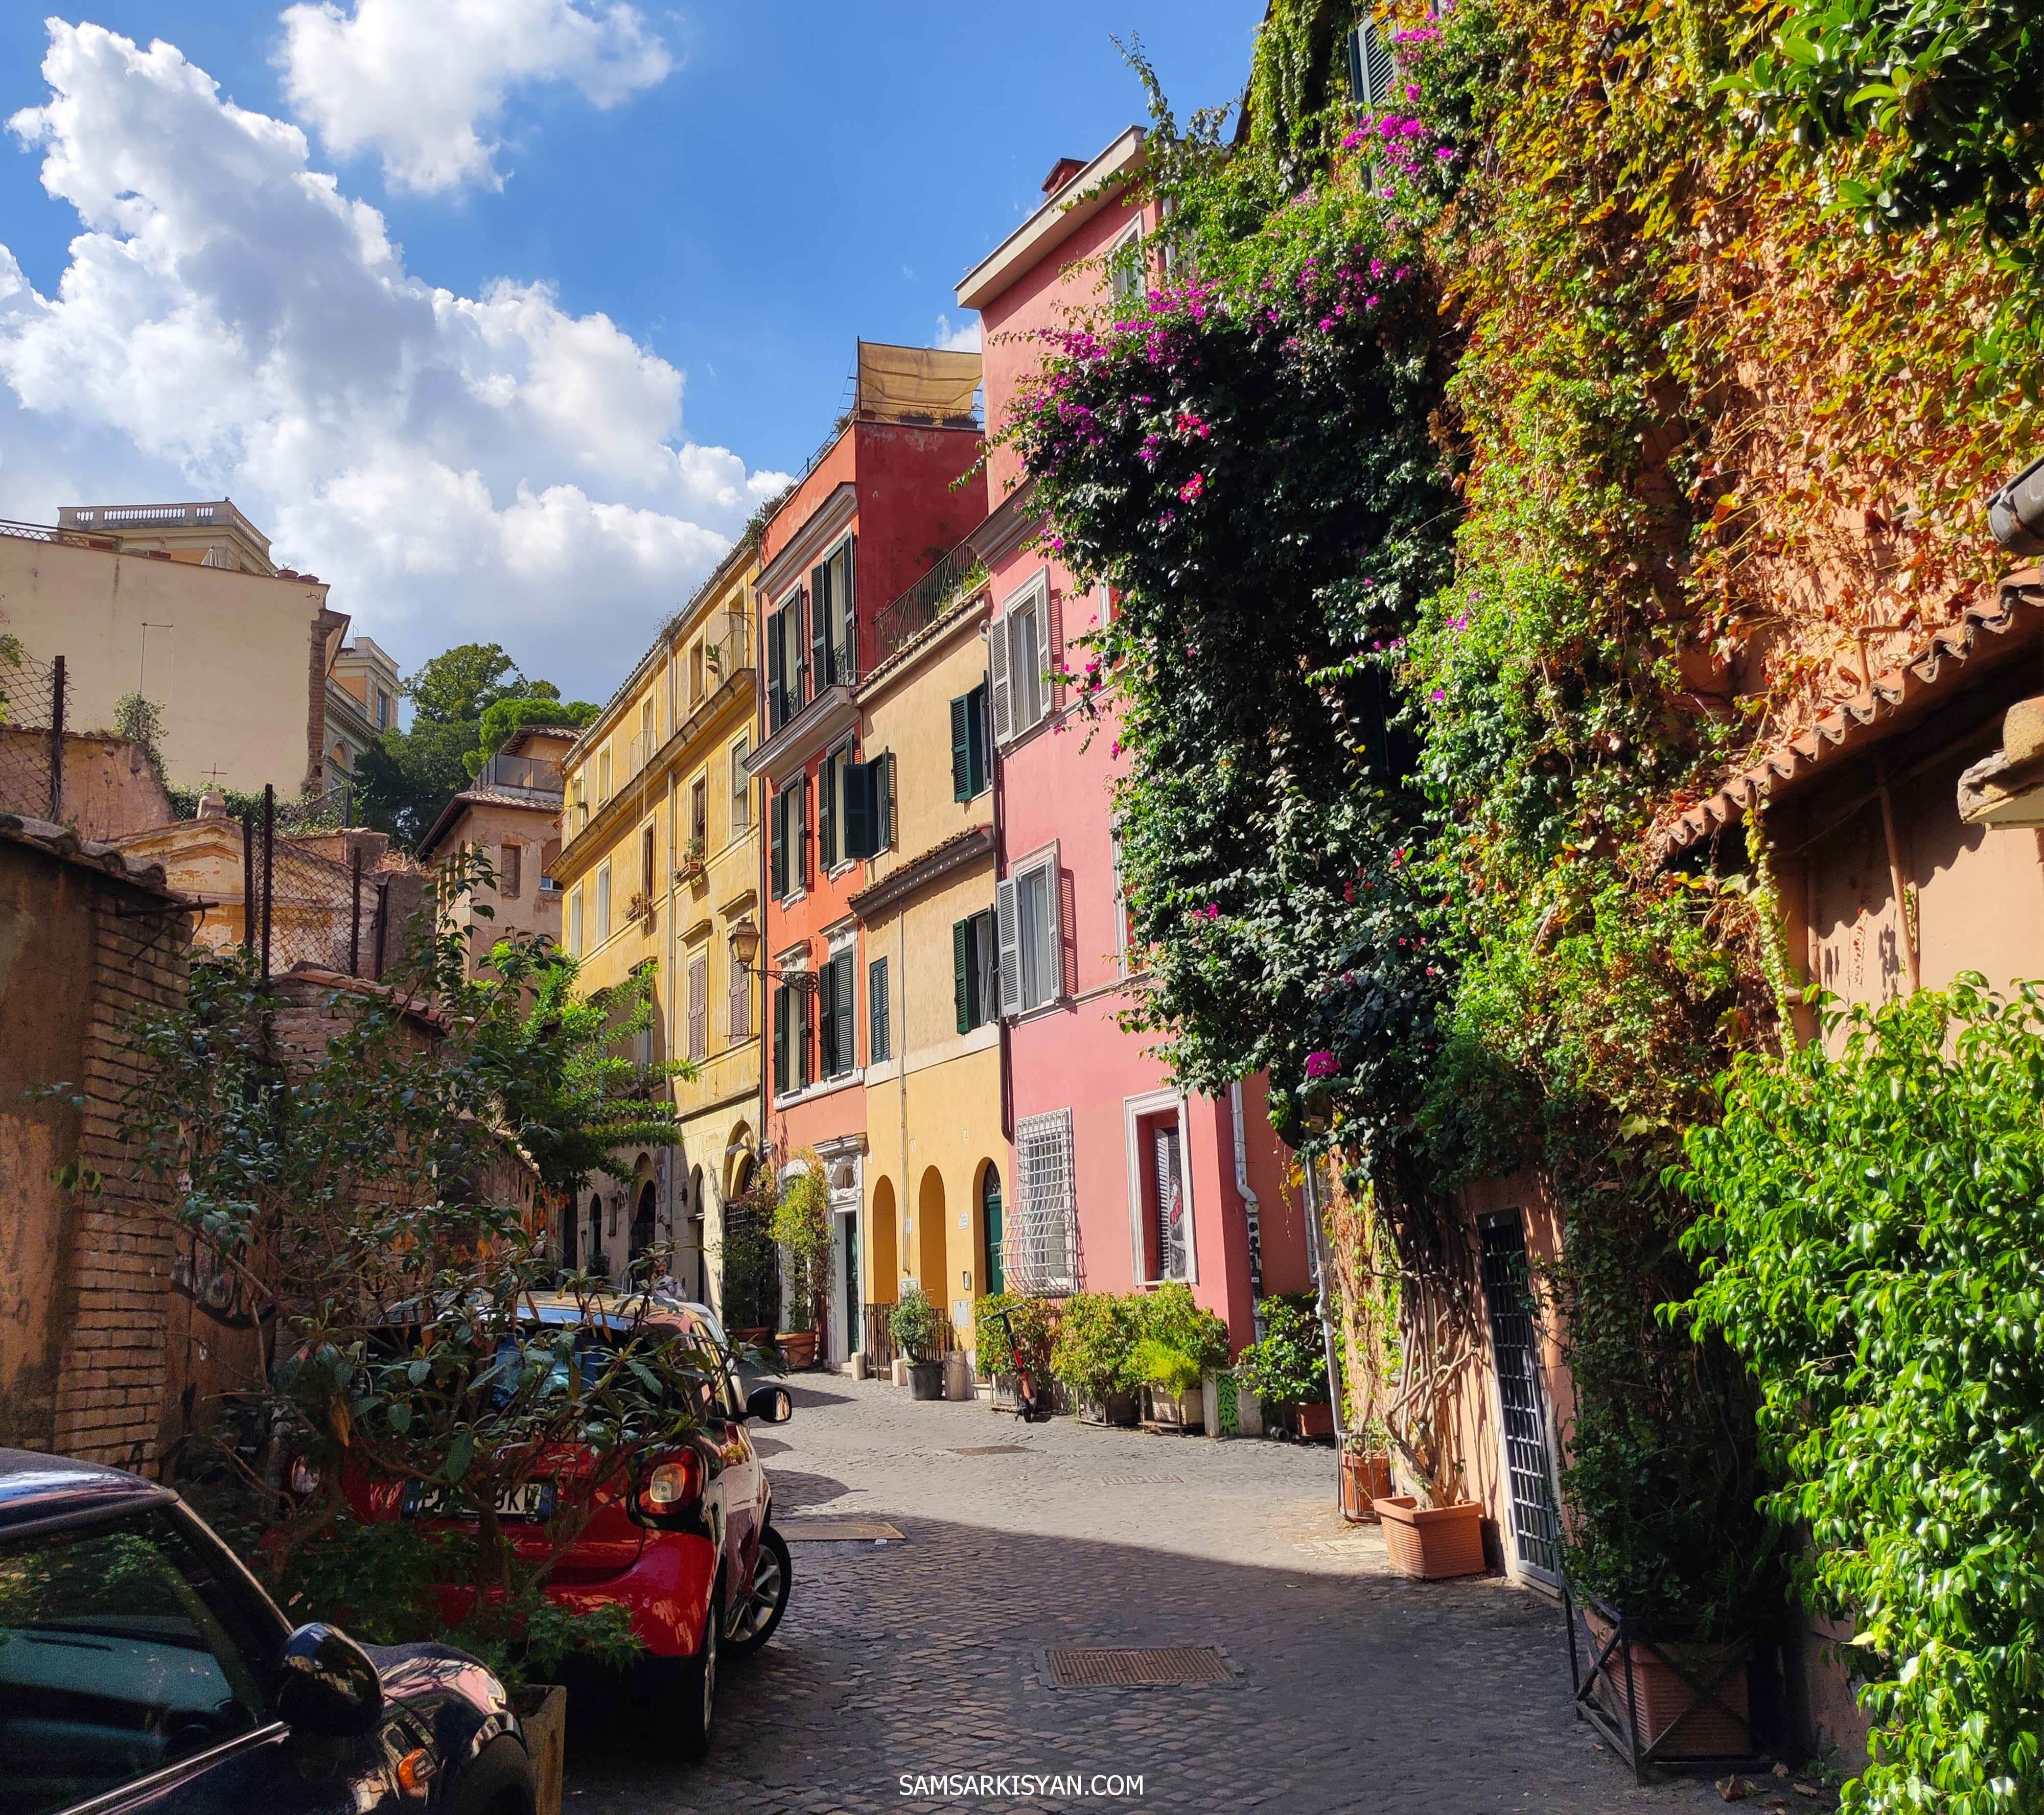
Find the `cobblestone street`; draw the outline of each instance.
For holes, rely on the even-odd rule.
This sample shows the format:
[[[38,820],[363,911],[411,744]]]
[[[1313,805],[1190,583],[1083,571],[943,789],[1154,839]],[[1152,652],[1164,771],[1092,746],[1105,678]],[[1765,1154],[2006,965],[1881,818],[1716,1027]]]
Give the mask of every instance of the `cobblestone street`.
[[[805,1377],[793,1423],[763,1437],[784,1530],[817,1515],[886,1520],[905,1534],[900,1543],[796,1542],[790,1611],[765,1653],[724,1673],[712,1756],[696,1768],[663,1759],[640,1723],[582,1705],[571,1736],[569,1810],[806,1812],[957,1807],[961,1802],[904,1794],[902,1777],[951,1773],[1126,1774],[1143,1778],[1141,1794],[1082,1802],[966,1798],[963,1806],[1314,1810],[1382,1806],[1471,1815],[1526,1809],[1560,1815],[1721,1805],[1707,1781],[1640,1789],[1570,1717],[1562,1628],[1550,1602],[1496,1580],[1420,1586],[1391,1576],[1375,1529],[1345,1527],[1334,1509],[1331,1453],[1267,1442],[1220,1442],[1082,1429],[1067,1418],[1033,1428],[968,1404],[917,1403],[886,1385]],[[1230,1684],[1164,1689],[1052,1688],[1045,1681],[1047,1646],[1218,1646],[1239,1676]]]

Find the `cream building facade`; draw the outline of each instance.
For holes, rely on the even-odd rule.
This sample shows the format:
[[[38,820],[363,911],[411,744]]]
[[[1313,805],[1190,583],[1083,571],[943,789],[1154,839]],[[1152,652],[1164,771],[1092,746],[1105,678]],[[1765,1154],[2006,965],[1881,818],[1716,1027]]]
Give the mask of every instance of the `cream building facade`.
[[[655,1027],[642,1048],[641,1062],[694,1059],[698,1077],[670,1083],[682,1127],[675,1147],[616,1155],[625,1184],[599,1175],[586,1186],[561,1240],[563,1263],[618,1272],[654,1241],[673,1244],[672,1273],[690,1297],[720,1307],[724,1206],[752,1183],[760,1163],[761,998],[759,975],[737,963],[731,946],[736,930],[759,925],[762,848],[756,790],[744,767],[755,745],[757,692],[747,603],[758,571],[755,544],[743,541],[668,625],[564,759],[563,845],[551,871],[563,902],[564,940],[591,990],[618,984],[647,964],[655,966]]]
[[[970,572],[946,594],[920,587],[883,613],[878,629],[888,654],[859,690],[866,756],[884,763],[874,806],[880,835],[852,906],[864,929],[869,1061],[865,1069],[868,1208],[863,1274],[874,1305],[891,1303],[912,1282],[947,1315],[960,1344],[970,1348],[976,1302],[1001,1286],[1001,1236],[1009,1142],[1004,1128],[996,878],[996,821],[987,648],[988,594]]]

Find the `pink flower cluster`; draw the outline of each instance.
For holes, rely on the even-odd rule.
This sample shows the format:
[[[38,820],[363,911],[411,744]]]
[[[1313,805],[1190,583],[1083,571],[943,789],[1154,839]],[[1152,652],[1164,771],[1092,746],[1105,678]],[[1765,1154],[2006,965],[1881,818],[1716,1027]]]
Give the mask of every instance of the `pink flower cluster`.
[[[1320,1080],[1335,1075],[1339,1068],[1331,1051],[1322,1049],[1311,1052],[1306,1056],[1305,1073],[1308,1080]]]

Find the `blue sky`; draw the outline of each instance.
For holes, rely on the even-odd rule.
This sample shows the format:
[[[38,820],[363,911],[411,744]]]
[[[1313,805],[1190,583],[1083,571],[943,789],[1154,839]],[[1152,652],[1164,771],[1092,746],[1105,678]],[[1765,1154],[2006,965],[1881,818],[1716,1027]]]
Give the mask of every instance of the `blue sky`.
[[[600,698],[782,471],[800,466],[840,406],[855,336],[925,344],[960,327],[954,281],[1028,210],[1058,155],[1090,156],[1143,109],[1112,37],[1139,33],[1180,112],[1239,93],[1262,0],[1128,0],[1065,9],[769,3],[679,10],[583,0],[354,0],[322,7],[110,2],[47,29],[38,6],[0,13],[0,112],[15,118],[0,164],[0,515],[47,521],[60,502],[232,492],[292,559],[335,583],[334,603],[411,665],[447,642],[494,633],[532,671]]]

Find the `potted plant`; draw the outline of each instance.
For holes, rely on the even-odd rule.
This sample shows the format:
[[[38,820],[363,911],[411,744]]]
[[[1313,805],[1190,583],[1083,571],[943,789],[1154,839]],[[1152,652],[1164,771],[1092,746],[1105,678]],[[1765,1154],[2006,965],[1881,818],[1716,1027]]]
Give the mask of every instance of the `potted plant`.
[[[987,1294],[974,1305],[974,1366],[979,1382],[991,1383],[988,1398],[993,1410],[1012,1412],[1017,1409],[1016,1384],[1007,1330],[997,1313],[1005,1313],[1034,1380],[1044,1382],[1051,1373],[1055,1333],[1058,1325],[1050,1301],[1034,1294],[1003,1292]]]
[[[1064,1301],[1050,1356],[1050,1372],[1071,1394],[1078,1421],[1097,1425],[1135,1426],[1138,1421],[1137,1392],[1141,1384],[1135,1371],[1134,1357],[1139,1336],[1139,1300],[1111,1294],[1078,1293]]]
[[[1159,1428],[1186,1430],[1202,1429],[1203,1410],[1198,1391],[1206,1371],[1225,1364],[1228,1352],[1226,1327],[1220,1317],[1197,1302],[1188,1285],[1170,1281],[1156,1287],[1140,1300],[1138,1317],[1139,1340],[1134,1355],[1135,1375],[1143,1383],[1149,1421]]]
[[[1377,1500],[1392,1497],[1395,1490],[1389,1450],[1381,1431],[1350,1433],[1343,1439],[1340,1457],[1340,1504],[1343,1518],[1349,1523],[1379,1523],[1375,1505]]]
[[[936,1358],[939,1338],[939,1315],[919,1285],[911,1285],[904,1290],[889,1317],[889,1331],[898,1349],[906,1359],[911,1398],[922,1401],[936,1401],[943,1397],[943,1367]]]
[[[701,836],[689,838],[680,853],[675,872],[675,880],[679,885],[688,886],[705,881],[707,875],[705,842]]]
[[[783,1257],[790,1308],[790,1328],[778,1333],[778,1347],[791,1371],[815,1367],[820,1345],[819,1332],[826,1327],[835,1250],[828,1179],[820,1159],[813,1150],[804,1150],[781,1182],[768,1229]]]
[[[1269,1297],[1259,1302],[1264,1334],[1243,1350],[1234,1364],[1237,1380],[1253,1390],[1266,1412],[1286,1408],[1296,1432],[1301,1436],[1332,1436],[1331,1409],[1327,1399],[1328,1379],[1324,1339],[1312,1299],[1304,1294]]]
[[[1387,1425],[1393,1447],[1421,1492],[1380,1496],[1373,1501],[1392,1563],[1400,1573],[1419,1579],[1437,1580],[1486,1572],[1488,1567],[1482,1527],[1482,1506],[1462,1492],[1462,1472],[1445,1407],[1448,1379],[1420,1368],[1414,1357]]]

